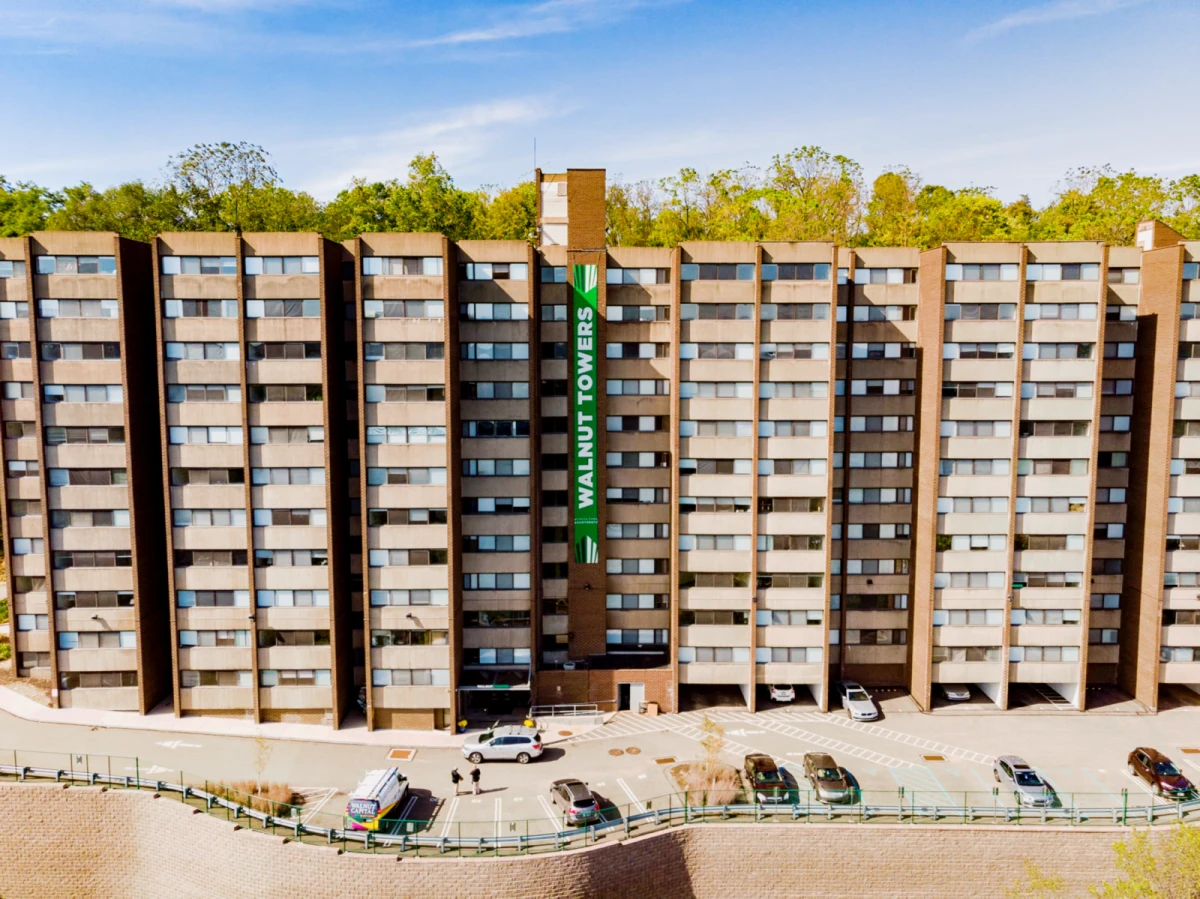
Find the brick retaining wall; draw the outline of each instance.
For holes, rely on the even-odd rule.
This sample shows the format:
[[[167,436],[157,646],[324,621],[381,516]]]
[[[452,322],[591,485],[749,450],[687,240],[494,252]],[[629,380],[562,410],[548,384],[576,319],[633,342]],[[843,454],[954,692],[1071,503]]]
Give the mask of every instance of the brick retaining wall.
[[[723,899],[748,897],[999,897],[1023,875],[1027,860],[1063,877],[1076,889],[1114,875],[1112,844],[1126,832],[1119,828],[970,827],[953,825],[743,824],[691,826],[627,841],[553,855],[508,859],[398,859],[394,856],[339,855],[336,849],[283,842],[283,838],[234,829],[234,825],[148,793],[46,785],[0,784],[0,895],[6,899],[146,899],[202,897],[293,899],[300,890],[305,897],[413,897],[419,899],[466,896],[493,899],[563,899],[576,896]]]

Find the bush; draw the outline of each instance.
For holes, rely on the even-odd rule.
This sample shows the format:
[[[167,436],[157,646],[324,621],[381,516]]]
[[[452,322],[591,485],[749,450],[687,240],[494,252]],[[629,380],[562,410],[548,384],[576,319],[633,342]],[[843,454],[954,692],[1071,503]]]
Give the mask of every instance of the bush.
[[[290,786],[285,784],[264,782],[260,785],[254,781],[238,781],[228,785],[217,785],[210,787],[213,793],[224,798],[243,804],[256,811],[282,816],[289,811],[289,807],[303,804],[304,798],[296,794]]]
[[[689,805],[719,806],[735,803],[741,791],[741,778],[737,769],[719,762],[711,765],[703,762],[681,764],[672,769],[671,774],[674,781],[681,789],[687,792]]]
[[[11,646],[6,638],[0,636],[0,661],[8,661],[11,657]]]

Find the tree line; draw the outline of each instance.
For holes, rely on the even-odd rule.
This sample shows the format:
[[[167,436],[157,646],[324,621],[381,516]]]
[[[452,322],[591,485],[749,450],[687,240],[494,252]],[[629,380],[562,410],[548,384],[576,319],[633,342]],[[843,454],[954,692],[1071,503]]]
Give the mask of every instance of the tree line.
[[[1133,244],[1138,221],[1160,219],[1188,238],[1200,239],[1200,173],[1171,179],[1102,167],[1069,170],[1046,206],[1037,209],[1026,195],[1006,204],[988,187],[951,188],[927,183],[907,166],[888,169],[867,185],[861,165],[849,158],[809,145],[773,157],[766,167],[750,165],[704,173],[689,167],[662,179],[627,182],[618,177],[607,185],[608,244],[622,246],[671,246],[687,240],[829,240],[845,246],[936,246],[947,241],[1097,240],[1117,245]],[[452,239],[536,240],[536,186],[529,180],[507,188],[460,189],[434,153],[415,155],[404,178],[379,181],[355,180],[328,203],[284,186],[267,151],[249,143],[200,144],[170,158],[159,182],[136,180],[99,190],[88,182],[55,190],[28,182],[10,183],[0,174],[0,236],[19,236],[38,230],[109,230],[140,241],[170,231],[316,231],[338,241],[366,232],[440,232]]]

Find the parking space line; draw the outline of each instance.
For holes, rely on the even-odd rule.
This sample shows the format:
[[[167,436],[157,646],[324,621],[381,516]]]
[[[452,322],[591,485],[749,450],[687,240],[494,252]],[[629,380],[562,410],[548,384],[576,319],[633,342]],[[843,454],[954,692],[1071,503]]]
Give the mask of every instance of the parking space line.
[[[308,823],[337,792],[336,788],[300,788],[294,791],[303,796],[305,800],[305,811],[301,816],[301,823]],[[319,795],[321,799],[313,805],[312,800]]]
[[[448,837],[454,824],[454,819],[460,803],[460,799],[457,795],[450,803],[445,822],[441,835],[444,838]]]
[[[555,834],[562,831],[561,822],[555,814],[554,810],[550,803],[545,796],[539,794],[538,799]]]
[[[964,760],[987,765],[993,764],[995,760],[994,756],[928,739],[884,728],[878,725],[853,721],[835,714],[808,713],[808,720],[823,723],[833,724],[885,739],[904,743],[908,745],[946,755],[951,755]]]
[[[1084,774],[1105,792],[1115,796],[1120,795],[1111,789],[1101,781],[1087,768],[1081,768]]]
[[[638,799],[636,795],[624,780],[623,778],[617,778],[617,783],[626,794],[639,813],[645,812],[645,805]]]
[[[394,835],[398,833],[403,826],[408,821],[409,815],[417,801],[418,797],[413,794],[402,810],[399,817],[393,824],[390,833]]]
[[[494,805],[494,834],[495,838],[499,839],[501,835],[502,821],[502,800],[497,796]]]
[[[892,768],[920,768],[916,764],[875,751],[816,734],[785,724],[773,722],[762,722],[761,726],[767,729],[820,747],[837,751],[858,758],[863,759]]]
[[[1169,806],[1173,804],[1160,797],[1151,790],[1143,781],[1131,774],[1126,769],[1123,773],[1127,778],[1135,783],[1142,791],[1150,796],[1154,805],[1165,805]]]

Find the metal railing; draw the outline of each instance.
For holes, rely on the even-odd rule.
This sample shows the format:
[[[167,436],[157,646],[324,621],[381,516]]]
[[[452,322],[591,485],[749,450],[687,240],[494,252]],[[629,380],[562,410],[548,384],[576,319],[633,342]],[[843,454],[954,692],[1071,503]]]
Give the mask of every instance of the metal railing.
[[[563,717],[604,714],[600,707],[603,703],[615,705],[615,700],[608,703],[596,702],[573,704],[536,705],[530,707],[529,717],[533,719],[545,717]]]
[[[554,828],[550,816],[510,821],[447,821],[398,818],[386,822],[386,833],[348,829],[341,815],[250,795],[235,788],[145,763],[135,758],[0,750],[0,781],[69,783],[113,789],[150,790],[157,794],[177,794],[180,803],[256,830],[285,835],[293,841],[338,846],[348,852],[386,852],[413,855],[495,856],[560,851],[642,835],[682,825],[760,822],[776,824],[871,823],[1002,825],[1114,826],[1155,825],[1200,819],[1200,797],[1171,803],[1147,795],[1111,794],[1059,794],[1056,806],[1032,809],[1015,805],[998,791],[952,795],[941,791],[863,792],[842,805],[820,802],[806,789],[793,789],[787,802],[705,805],[701,793],[678,792],[621,806],[607,805],[598,822],[586,826]]]

